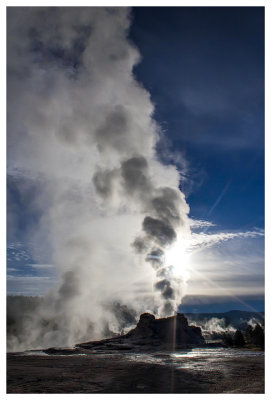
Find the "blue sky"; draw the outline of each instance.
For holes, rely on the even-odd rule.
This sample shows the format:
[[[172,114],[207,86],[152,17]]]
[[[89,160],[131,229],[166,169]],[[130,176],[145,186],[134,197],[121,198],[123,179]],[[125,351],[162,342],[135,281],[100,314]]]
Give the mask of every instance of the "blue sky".
[[[157,147],[158,154],[163,163],[177,165],[182,177],[180,187],[185,194],[190,208],[190,218],[199,222],[193,229],[193,241],[190,247],[192,271],[186,285],[187,296],[214,296],[214,302],[223,287],[223,296],[235,296],[239,293],[250,308],[263,309],[264,277],[264,44],[264,9],[260,7],[176,7],[137,7],[132,9],[132,21],[129,38],[139,50],[142,59],[133,69],[136,79],[147,89],[155,106],[154,118],[158,123],[163,137]],[[52,245],[44,232],[33,234],[43,216],[42,204],[37,201],[37,194],[42,186],[42,181],[37,182],[17,173],[9,173],[7,190],[8,200],[8,293],[35,295],[42,294],[57,282],[58,272],[50,255]],[[58,49],[48,55],[37,43],[33,52],[44,58],[44,69],[51,58],[61,63],[76,76],[80,66],[80,49],[74,52],[72,60]],[[240,309],[245,306],[242,299]],[[17,160],[13,160],[15,170]]]
[[[172,149],[184,152],[188,165],[188,183],[183,185],[183,189],[188,192],[191,214],[197,218],[208,218],[228,229],[240,229],[264,225],[264,9],[260,7],[201,7],[192,7],[166,8],[135,8],[131,37],[140,49],[143,61],[135,68],[135,73],[149,91],[156,106],[155,116],[172,142]],[[222,200],[216,208],[211,209],[225,188],[226,190]]]
[[[212,221],[216,225],[212,230],[229,230],[234,231],[264,228],[264,9],[260,7],[194,7],[166,8],[135,8],[131,37],[139,46],[142,56],[142,61],[135,69],[136,76],[150,92],[156,106],[155,115],[171,142],[171,150],[183,152],[187,168],[187,179],[181,186],[186,193],[192,217]],[[220,252],[219,259],[228,257],[232,260],[244,256],[243,265],[249,265],[248,280],[252,271],[259,273],[252,278],[258,280],[260,286],[264,287],[263,268],[264,238],[250,241],[237,240],[238,244],[231,242],[212,252]],[[256,307],[263,307],[262,302],[257,304],[248,296],[246,303]],[[252,252],[259,254],[257,263],[247,261],[253,256]],[[204,265],[204,256],[199,262]],[[235,275],[235,283],[240,278]]]

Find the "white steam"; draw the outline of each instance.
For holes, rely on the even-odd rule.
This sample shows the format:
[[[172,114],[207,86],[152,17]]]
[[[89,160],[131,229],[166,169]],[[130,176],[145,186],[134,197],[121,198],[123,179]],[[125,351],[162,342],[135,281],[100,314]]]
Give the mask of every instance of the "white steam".
[[[202,331],[202,333],[205,339],[209,340],[210,339],[216,338],[220,338],[225,334],[229,334],[233,335],[236,331],[236,327],[230,324],[227,324],[225,318],[221,318],[213,317],[209,319],[198,320],[194,321],[192,316],[189,319],[189,324],[191,324],[200,327]]]
[[[190,235],[188,215],[189,209],[184,196],[179,189],[179,173],[174,166],[160,164],[154,149],[159,139],[159,129],[152,117],[154,109],[149,93],[134,79],[133,68],[140,59],[139,51],[126,39],[130,23],[129,9],[123,8],[8,8],[8,173],[14,176],[22,176],[39,186],[31,200],[40,211],[38,223],[28,236],[28,240],[50,242],[51,261],[60,270],[60,285],[47,295],[38,311],[28,322],[23,344],[15,343],[13,349],[62,345],[71,345],[82,340],[99,338],[105,333],[105,326],[114,331],[118,323],[116,315],[109,306],[114,302],[127,305],[139,313],[143,311],[150,311],[165,315],[176,310],[181,298],[178,281],[173,278],[170,268],[163,263],[164,250],[180,236]]]

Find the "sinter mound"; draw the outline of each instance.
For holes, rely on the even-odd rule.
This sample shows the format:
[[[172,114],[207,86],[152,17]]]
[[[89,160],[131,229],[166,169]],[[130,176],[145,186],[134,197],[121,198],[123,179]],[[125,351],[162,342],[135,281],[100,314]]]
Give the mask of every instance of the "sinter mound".
[[[175,316],[168,317],[166,318],[156,319],[154,315],[147,313],[140,315],[140,319],[135,328],[131,330],[126,334],[114,338],[97,341],[78,344],[76,347],[87,349],[103,350],[105,349],[128,350],[135,349],[139,350],[142,348],[146,349],[157,348],[170,349],[180,347],[184,347],[192,345],[200,345],[205,343],[200,328],[195,326],[189,326],[186,317],[182,314],[179,313]]]

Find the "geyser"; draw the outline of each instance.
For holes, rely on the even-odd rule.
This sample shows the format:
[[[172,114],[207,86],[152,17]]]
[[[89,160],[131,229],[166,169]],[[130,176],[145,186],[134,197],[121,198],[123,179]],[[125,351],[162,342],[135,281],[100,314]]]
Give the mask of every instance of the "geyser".
[[[25,240],[43,245],[59,272],[59,283],[45,297],[37,312],[26,323],[19,342],[13,338],[12,349],[71,345],[79,341],[101,338],[105,333],[120,330],[119,314],[113,312],[112,304],[126,305],[138,314],[148,311],[160,316],[172,315],[181,299],[181,279],[172,272],[172,266],[166,263],[165,251],[177,240],[190,235],[188,215],[189,208],[179,187],[180,174],[175,166],[162,164],[156,152],[156,146],[159,140],[159,127],[152,117],[154,110],[149,94],[135,78],[133,69],[140,59],[139,52],[127,37],[130,24],[130,10],[126,8],[80,7],[76,8],[8,7],[7,40],[8,79],[7,83],[8,101],[8,175],[22,182],[20,189],[23,197],[30,185],[39,189],[32,192],[31,204],[35,204],[36,218],[26,233]],[[34,252],[33,257],[39,258],[39,254]]]

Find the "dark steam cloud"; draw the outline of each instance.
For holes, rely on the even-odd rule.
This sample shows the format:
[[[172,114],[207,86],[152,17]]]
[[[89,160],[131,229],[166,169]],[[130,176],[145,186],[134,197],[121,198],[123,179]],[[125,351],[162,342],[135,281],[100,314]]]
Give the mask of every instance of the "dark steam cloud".
[[[102,198],[106,199],[110,198],[113,192],[113,182],[116,177],[116,171],[104,170],[100,169],[94,174],[93,179],[93,183],[97,192]]]
[[[137,237],[132,244],[132,245],[138,253],[145,253],[148,249],[149,247],[145,238]]]
[[[162,250],[158,248],[153,248],[150,253],[147,254],[146,261],[148,261],[154,264],[154,268],[155,266],[157,267],[158,265],[158,267],[162,265],[164,260],[164,253]]]
[[[73,271],[68,271],[63,274],[61,286],[59,288],[58,292],[60,300],[65,303],[66,302],[72,300],[75,296],[79,294],[78,281],[77,274]]]
[[[97,142],[98,147],[101,152],[105,149],[111,148],[116,150],[117,152],[121,152],[125,153],[127,149],[126,145],[128,144],[125,138],[129,129],[129,115],[127,111],[124,106],[120,105],[116,105],[106,118],[104,123],[99,127],[95,133],[95,138]]]
[[[180,196],[178,190],[167,187],[163,187],[158,189],[158,195],[151,200],[151,205],[158,216],[169,223],[176,225],[176,224],[180,223],[181,218],[180,217],[179,206],[180,208]]]
[[[164,221],[157,219],[148,216],[144,218],[143,225],[143,229],[146,233],[148,235],[154,239],[157,243],[163,246],[164,245],[165,246],[171,244],[176,238],[176,233],[172,227]]]
[[[123,184],[125,189],[128,194],[132,195],[136,193],[142,194],[143,196],[151,190],[152,190],[152,186],[150,181],[147,175],[148,173],[148,163],[144,157],[138,156],[139,157],[134,157],[122,163],[121,168],[121,172],[123,179]]]
[[[166,299],[173,299],[174,297],[174,292],[171,286],[170,280],[164,279],[160,281],[159,281],[155,284],[155,288],[161,291],[161,295]]]

